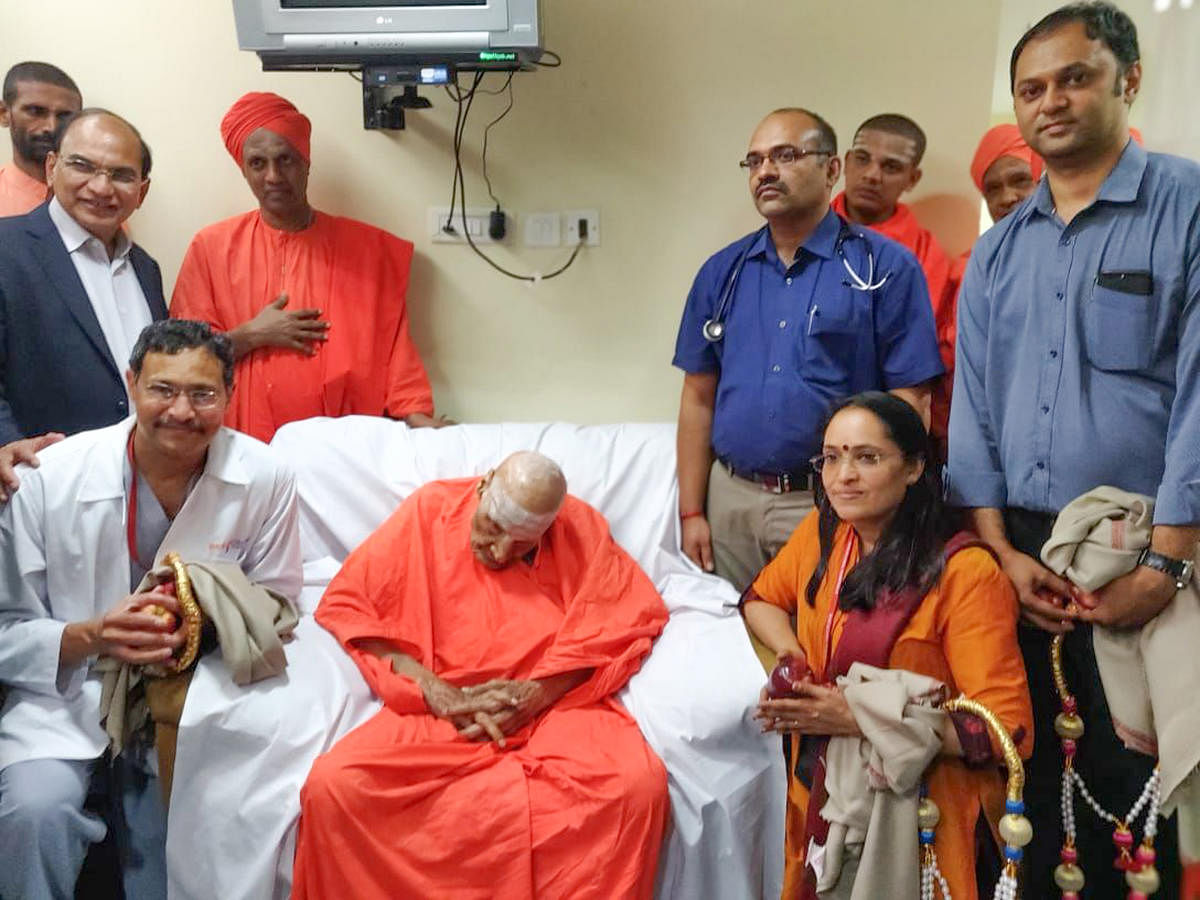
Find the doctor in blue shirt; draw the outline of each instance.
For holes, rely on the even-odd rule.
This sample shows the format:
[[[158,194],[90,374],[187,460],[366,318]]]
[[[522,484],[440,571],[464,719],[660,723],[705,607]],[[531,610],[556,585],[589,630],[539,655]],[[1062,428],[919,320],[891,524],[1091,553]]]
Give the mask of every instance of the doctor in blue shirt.
[[[1018,590],[1025,624],[1020,633],[1038,728],[1026,792],[1036,837],[1029,853],[1031,895],[1048,896],[1060,838],[1058,790],[1062,761],[1052,721],[1059,708],[1048,661],[1051,636],[1065,631],[1064,656],[1087,731],[1076,766],[1106,809],[1129,810],[1154,761],[1126,750],[1114,737],[1092,650],[1088,623],[1130,628],[1150,621],[1173,600],[1178,581],[1189,578],[1200,530],[1200,166],[1185,159],[1147,152],[1129,139],[1128,111],[1142,81],[1136,29],[1127,16],[1108,3],[1066,6],[1037,23],[1018,43],[1011,58],[1014,105],[1022,136],[1045,161],[1047,175],[1024,203],[978,240],[959,297],[957,364],[949,437],[950,498],[971,509],[977,532],[992,545]],[[1067,610],[1069,586],[1036,561],[1057,512],[1076,497],[1103,484],[1156,498],[1151,558],[1099,592],[1095,610]],[[1125,884],[1112,867],[1111,827],[1085,810],[1076,813],[1087,897],[1124,897]],[[1172,829],[1166,828],[1156,841],[1165,897],[1175,896],[1179,880]]]
[[[868,388],[890,390],[912,403],[928,421],[929,381],[943,372],[924,275],[915,257],[904,246],[845,221],[830,209],[831,190],[841,174],[835,133],[821,117],[801,108],[772,111],[756,128],[740,165],[748,176],[751,197],[767,225],[714,254],[700,269],[686,303],[672,363],[685,372],[676,440],[684,550],[699,566],[722,575],[743,591],[812,506],[810,459],[818,453],[822,423],[832,403]]]

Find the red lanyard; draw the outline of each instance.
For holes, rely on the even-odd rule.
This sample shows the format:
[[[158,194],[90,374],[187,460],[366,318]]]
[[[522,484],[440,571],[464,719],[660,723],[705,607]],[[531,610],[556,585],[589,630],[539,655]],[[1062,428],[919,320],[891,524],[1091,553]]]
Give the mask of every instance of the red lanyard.
[[[833,634],[835,623],[839,610],[840,593],[848,570],[851,557],[858,542],[857,534],[852,531],[846,542],[846,548],[842,558],[833,593],[830,610],[827,616],[824,634],[825,655],[822,682],[827,682],[831,667],[833,652]]]
[[[134,457],[134,433],[131,432],[127,447],[127,456],[130,464],[131,474],[130,488],[128,494],[127,523],[126,533],[130,560],[141,566],[137,551],[136,529],[138,478]]]

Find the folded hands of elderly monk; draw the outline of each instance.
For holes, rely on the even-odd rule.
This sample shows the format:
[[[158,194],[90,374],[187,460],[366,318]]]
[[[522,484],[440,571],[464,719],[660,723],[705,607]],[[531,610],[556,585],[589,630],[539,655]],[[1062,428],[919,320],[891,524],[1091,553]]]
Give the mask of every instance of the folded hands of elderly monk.
[[[519,680],[497,679],[461,689],[461,693],[471,700],[487,700],[500,705],[497,709],[487,709],[477,714],[477,720],[458,730],[462,736],[472,740],[494,739],[502,749],[507,745],[504,738],[524,728],[565,694],[590,676],[591,669],[535,680]],[[488,724],[492,725],[500,734],[495,734]]]
[[[532,722],[572,689],[588,679],[592,670],[584,670],[533,680],[493,679],[479,684],[460,687],[440,678],[405,655],[395,653],[382,641],[363,641],[358,644],[364,649],[391,660],[393,671],[411,678],[419,685],[430,713],[451,723],[463,738],[474,741],[493,740],[502,750],[508,747],[507,738]]]

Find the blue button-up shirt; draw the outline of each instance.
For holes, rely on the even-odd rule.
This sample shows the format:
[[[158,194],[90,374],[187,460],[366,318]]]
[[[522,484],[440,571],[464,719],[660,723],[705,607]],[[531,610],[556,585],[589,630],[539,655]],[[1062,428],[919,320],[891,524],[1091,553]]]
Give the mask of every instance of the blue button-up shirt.
[[[723,249],[703,264],[688,295],[672,364],[690,373],[719,372],[711,443],[716,454],[738,469],[767,473],[801,472],[819,448],[820,428],[830,407],[840,399],[863,390],[910,387],[943,373],[925,278],[916,258],[903,246],[869,230],[850,226],[839,250],[840,219],[831,209],[787,267],[779,258],[766,228]],[[745,252],[746,258],[724,316],[724,340],[710,344],[702,334],[703,323],[714,316],[732,272]],[[843,258],[865,281],[871,269],[870,255],[874,258],[874,283],[887,276],[883,286],[870,292],[853,288]]]
[[[959,298],[957,360],[950,428],[948,480],[951,500],[972,507],[1020,507],[1054,513],[1084,492],[1103,484],[1156,497],[1155,521],[1160,524],[1200,524],[1200,229],[1200,166],[1180,158],[1146,152],[1131,140],[1093,202],[1066,226],[1058,217],[1045,178],[1024,204],[981,237],[973,251]]]

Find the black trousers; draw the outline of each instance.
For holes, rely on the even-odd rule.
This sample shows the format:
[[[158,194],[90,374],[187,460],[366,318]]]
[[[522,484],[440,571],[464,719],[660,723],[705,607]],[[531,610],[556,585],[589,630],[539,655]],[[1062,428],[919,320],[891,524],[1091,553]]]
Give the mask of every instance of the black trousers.
[[[1018,638],[1026,667],[1034,714],[1034,751],[1026,766],[1025,805],[1034,829],[1033,841],[1027,848],[1023,897],[1035,900],[1060,896],[1052,878],[1064,835],[1060,807],[1063,755],[1053,722],[1061,707],[1053,680],[1050,653],[1052,634],[1021,624]],[[1063,667],[1069,689],[1076,699],[1086,730],[1077,747],[1076,766],[1096,800],[1108,811],[1124,816],[1139,795],[1153,769],[1154,759],[1126,749],[1115,734],[1094,655],[1090,626],[1078,624],[1063,642]],[[1124,900],[1129,890],[1120,871],[1112,866],[1117,851],[1112,841],[1113,826],[1097,817],[1076,790],[1075,815],[1079,861],[1087,881],[1081,895],[1089,900]],[[1054,516],[1017,509],[1006,509],[1004,515],[1009,539],[1013,546],[1036,559],[1053,526]],[[1181,875],[1175,816],[1160,822],[1155,847],[1162,885],[1154,900],[1179,900]],[[1135,839],[1142,839],[1141,828],[1134,828]]]

